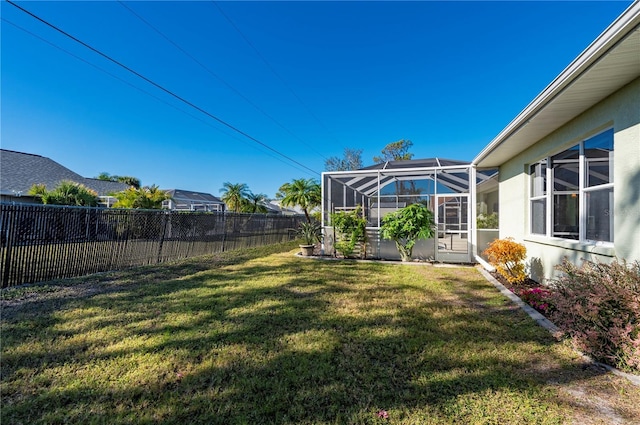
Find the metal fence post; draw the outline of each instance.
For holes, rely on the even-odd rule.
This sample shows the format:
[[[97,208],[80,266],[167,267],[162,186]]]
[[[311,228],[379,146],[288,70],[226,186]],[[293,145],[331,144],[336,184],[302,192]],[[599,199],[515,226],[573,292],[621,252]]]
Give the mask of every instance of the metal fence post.
[[[162,258],[162,251],[167,228],[167,224],[168,220],[167,218],[170,213],[169,211],[164,211],[162,217],[162,222],[160,239],[157,259],[157,263],[160,263]]]
[[[9,277],[11,266],[12,236],[14,232],[10,231],[10,227],[12,223],[13,213],[7,212],[6,207],[3,206],[2,214],[7,213],[3,221],[7,223],[3,223],[2,236],[4,240],[5,249],[6,251],[3,259],[5,263],[4,262],[2,281],[2,287],[5,288],[9,286]],[[15,210],[13,212],[15,215]]]

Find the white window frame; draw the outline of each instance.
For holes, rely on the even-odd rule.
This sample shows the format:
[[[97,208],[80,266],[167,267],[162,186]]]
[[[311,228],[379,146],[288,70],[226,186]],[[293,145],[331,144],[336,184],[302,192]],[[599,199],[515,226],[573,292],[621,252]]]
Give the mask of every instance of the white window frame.
[[[613,129],[608,128],[581,140],[578,144],[579,148],[579,178],[578,191],[554,191],[554,170],[551,155],[528,165],[529,185],[528,189],[529,217],[528,234],[532,236],[545,237],[560,241],[566,241],[592,245],[596,244],[602,246],[613,247],[615,239],[613,230],[614,230],[613,214],[615,194],[613,178],[614,174],[613,165],[609,171],[609,183],[587,187],[587,159],[585,155],[585,143],[599,135]],[[610,217],[610,241],[606,241],[587,239],[587,227],[588,223],[587,210],[587,193],[611,189],[612,194],[609,213]],[[553,236],[554,222],[554,195],[568,194],[569,192],[576,193],[579,197],[579,210],[578,225],[579,235],[578,240]],[[533,233],[533,201],[546,200],[545,221],[545,234]],[[533,196],[534,175],[532,171],[532,167],[543,162],[546,161],[546,185],[544,195]],[[572,148],[575,144],[555,154],[558,154]],[[611,154],[615,151],[615,147]]]
[[[529,215],[530,219],[529,224],[529,233],[533,235],[541,235],[545,236],[549,228],[549,201],[548,197],[549,189],[549,159],[545,157],[545,159],[529,165],[530,184],[529,187]],[[539,233],[533,233],[533,229],[534,217],[533,218],[534,211],[533,207],[534,201],[539,201],[544,199],[545,203],[545,234]],[[532,194],[535,181],[535,176],[531,173],[532,167],[543,163],[545,161],[545,174],[544,178],[545,186],[542,195],[538,195],[536,196]]]

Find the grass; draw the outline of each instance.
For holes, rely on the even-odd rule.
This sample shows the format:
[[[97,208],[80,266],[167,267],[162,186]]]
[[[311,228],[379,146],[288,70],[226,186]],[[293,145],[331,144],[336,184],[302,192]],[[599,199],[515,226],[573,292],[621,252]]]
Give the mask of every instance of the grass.
[[[2,332],[2,403],[0,421],[4,424],[71,423],[338,424],[563,423],[575,418],[576,408],[588,419],[590,406],[579,406],[561,388],[561,384],[595,380],[602,386],[603,372],[587,369],[566,345],[558,342],[505,299],[473,268],[414,267],[375,263],[313,261],[292,257],[291,244],[150,267],[50,283],[41,291],[37,285],[3,291]],[[634,418],[640,393],[619,381],[612,381],[623,401],[618,413],[624,419]],[[378,417],[380,410],[388,411],[389,419]]]

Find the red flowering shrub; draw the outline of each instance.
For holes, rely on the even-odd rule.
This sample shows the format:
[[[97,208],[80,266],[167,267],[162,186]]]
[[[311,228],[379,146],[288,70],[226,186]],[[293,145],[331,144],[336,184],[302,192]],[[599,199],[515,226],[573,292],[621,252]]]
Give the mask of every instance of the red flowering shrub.
[[[610,264],[597,263],[585,261],[580,268],[565,259],[555,268],[565,274],[554,282],[554,289],[551,300],[555,308],[551,315],[552,320],[570,336],[579,349],[598,360],[627,371],[640,372],[640,263],[636,261],[629,265],[625,261],[619,262],[615,260]]]
[[[521,299],[542,314],[547,315],[551,313],[554,309],[551,298],[552,294],[551,290],[539,287],[527,288],[518,290],[516,293]]]

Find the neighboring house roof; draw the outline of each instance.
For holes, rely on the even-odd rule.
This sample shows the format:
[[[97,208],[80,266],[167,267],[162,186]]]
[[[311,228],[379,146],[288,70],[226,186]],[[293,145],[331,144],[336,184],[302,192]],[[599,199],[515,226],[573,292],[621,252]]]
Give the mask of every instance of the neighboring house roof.
[[[267,213],[274,214],[281,214],[282,212],[282,208],[274,204],[270,201],[269,201],[264,204],[263,204],[267,210]]]
[[[217,197],[208,193],[200,192],[196,192],[187,190],[177,189],[168,189],[164,191],[167,192],[176,203],[184,202],[203,203],[209,203],[224,204],[224,202]]]
[[[49,158],[38,155],[8,150],[0,149],[0,194],[11,196],[25,196],[31,187],[35,184],[44,184],[48,190],[53,190],[62,180],[69,180],[83,185],[97,192],[99,196],[105,196],[112,192],[124,191],[130,186],[125,183],[105,181],[83,177]]]
[[[84,185],[91,189],[95,190],[99,196],[106,196],[115,192],[119,192],[127,189],[131,186],[125,183],[102,180],[91,178],[84,178]]]
[[[299,206],[289,207],[283,207],[280,200],[273,200],[268,202],[267,208],[273,211],[277,211],[283,214],[288,215],[299,215],[304,214],[303,210]]]
[[[472,163],[480,167],[497,167],[535,143],[640,76],[640,2],[635,1],[626,10],[519,114],[505,129],[478,154]]]

